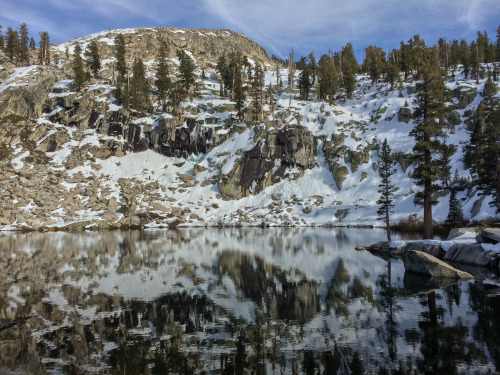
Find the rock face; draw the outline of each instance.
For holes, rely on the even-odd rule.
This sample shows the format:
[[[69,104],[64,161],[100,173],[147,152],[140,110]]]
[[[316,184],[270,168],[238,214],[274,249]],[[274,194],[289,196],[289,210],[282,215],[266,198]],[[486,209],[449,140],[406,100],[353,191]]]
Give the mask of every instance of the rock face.
[[[457,270],[446,263],[428,254],[418,251],[409,251],[403,255],[403,261],[405,270],[411,272],[431,277],[440,278],[465,279],[472,279],[471,275],[465,272]]]
[[[235,199],[240,199],[252,193],[256,194],[271,185],[278,182],[287,174],[301,175],[304,170],[312,168],[316,165],[315,157],[317,152],[316,139],[307,128],[300,127],[291,127],[279,130],[272,130],[259,140],[255,147],[244,154],[242,158],[235,165],[229,174],[219,174],[219,189],[223,197]]]
[[[410,108],[405,107],[401,107],[399,111],[398,112],[398,121],[401,122],[409,123],[413,118],[413,116]]]
[[[56,67],[43,66],[39,66],[28,72],[25,77],[20,77],[15,80],[16,85],[10,86],[0,92],[0,119],[10,114],[16,115],[32,119],[38,118],[42,113],[45,102],[49,93],[56,82],[60,80],[60,72]]]
[[[269,55],[266,50],[242,34],[227,30],[187,29],[183,29],[169,27],[141,28],[114,30],[91,35],[75,40],[78,42],[87,43],[94,39],[98,44],[102,59],[112,58],[115,46],[108,44],[109,39],[113,40],[120,32],[124,37],[128,55],[147,60],[156,55],[162,42],[167,45],[167,58],[175,58],[178,49],[184,49],[190,52],[199,60],[210,62],[216,61],[220,55],[238,52],[261,64],[270,62]]]

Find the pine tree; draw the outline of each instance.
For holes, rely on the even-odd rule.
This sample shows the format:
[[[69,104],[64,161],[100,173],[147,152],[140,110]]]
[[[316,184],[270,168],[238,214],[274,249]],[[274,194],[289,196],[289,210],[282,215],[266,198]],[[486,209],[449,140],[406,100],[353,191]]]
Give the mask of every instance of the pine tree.
[[[123,90],[123,86],[127,80],[125,80],[127,73],[125,40],[123,34],[118,34],[115,38],[114,42],[115,46],[115,52],[116,66],[117,78],[116,83],[115,98],[117,99],[118,103],[122,104],[124,97]]]
[[[300,97],[305,100],[308,100],[309,95],[312,85],[310,77],[310,72],[309,67],[305,66],[300,75],[298,85],[300,93]]]
[[[497,29],[497,33],[496,50],[496,61],[500,61],[500,25]]]
[[[18,32],[10,27],[7,28],[6,37],[6,53],[9,58],[11,63],[13,63],[15,58],[17,58],[18,54],[18,47],[19,41]]]
[[[84,64],[83,60],[81,56],[82,50],[79,44],[76,44],[74,48],[74,55],[72,64],[74,79],[73,78],[74,85],[77,91],[80,91],[88,79],[89,77],[88,73],[84,69]]]
[[[449,155],[454,147],[443,142],[445,135],[440,119],[442,119],[445,108],[444,103],[444,84],[439,70],[432,56],[433,52],[429,50],[426,64],[421,66],[421,80],[417,85],[416,108],[414,114],[415,127],[409,134],[415,137],[416,143],[413,149],[415,168],[413,178],[416,184],[423,187],[423,193],[418,194],[417,198],[423,198],[424,216],[424,239],[433,239],[432,196],[440,188],[439,183],[446,173],[447,167],[443,162],[443,154]]]
[[[33,37],[31,37],[30,40],[29,45],[29,49],[33,51],[34,50],[36,49],[36,45],[35,41]]]
[[[87,67],[96,79],[98,77],[99,71],[101,67],[101,64],[99,52],[99,48],[97,42],[93,39],[88,45],[85,52],[86,62]]]
[[[467,79],[470,71],[470,53],[469,48],[467,42],[463,39],[462,39],[459,46],[460,50],[460,61],[464,68],[464,74],[466,79]]]
[[[318,77],[318,95],[319,99],[327,100],[331,106],[333,104],[335,95],[338,89],[339,79],[339,74],[334,61],[333,56],[322,55],[319,62]]]
[[[50,61],[50,41],[48,32],[44,31],[39,33],[40,37],[39,48],[39,60],[42,65],[47,65]]]
[[[379,156],[378,166],[379,168],[379,174],[381,181],[378,187],[378,190],[380,197],[377,203],[380,207],[377,211],[379,218],[385,222],[386,230],[388,241],[391,241],[390,228],[390,217],[389,215],[394,205],[393,201],[394,195],[397,189],[391,182],[391,177],[394,173],[392,166],[393,159],[391,153],[391,149],[387,143],[387,139],[384,139]]]
[[[314,52],[311,52],[308,56],[309,62],[308,66],[310,71],[312,87],[314,87],[316,83],[317,69],[317,65],[316,58]]]
[[[219,73],[220,77],[220,96],[223,97],[225,96],[225,87],[227,87],[227,78],[226,78],[228,74],[228,64],[225,55],[221,55],[217,61],[216,70]]]
[[[390,60],[390,61],[385,64],[384,73],[385,77],[385,81],[390,84],[390,90],[393,90],[396,83],[398,83],[401,81],[399,68],[398,65]]]
[[[149,101],[149,89],[144,66],[142,59],[136,58],[134,61],[132,70],[133,74],[130,80],[130,104],[136,109],[142,111],[147,110],[150,104]]]
[[[348,98],[351,98],[355,88],[356,80],[355,81],[356,74],[359,70],[359,66],[356,59],[353,51],[353,47],[351,43],[347,43],[345,47],[342,48],[341,59],[342,59],[341,63],[342,79],[343,86],[346,91]]]
[[[172,85],[172,82],[170,77],[166,58],[167,58],[166,44],[162,42],[160,46],[157,62],[156,78],[155,83],[158,91],[158,95],[159,99],[164,103],[162,105],[165,109],[165,101],[168,93]]]
[[[456,196],[456,189],[451,189],[449,201],[449,209],[447,217],[444,224],[448,230],[454,228],[461,227],[464,223],[464,219],[463,215],[462,206],[460,202]]]
[[[365,49],[365,60],[363,64],[363,71],[368,73],[373,83],[377,84],[380,77],[384,71],[385,65],[385,52],[381,48],[374,46],[370,46]]]
[[[195,76],[194,72],[196,67],[192,58],[188,55],[182,50],[177,50],[177,57],[180,62],[179,69],[180,77],[180,81],[184,88],[185,92],[189,94],[191,88],[195,82]]]
[[[234,82],[234,86],[233,90],[234,94],[234,98],[236,105],[236,109],[238,113],[239,120],[242,121],[243,119],[243,113],[244,103],[246,98],[245,89],[243,86],[243,82],[242,75],[240,67],[236,67],[234,73],[233,72],[234,77],[233,82]]]
[[[4,36],[2,34],[2,30],[3,26],[1,24],[0,27],[0,51],[3,51],[4,49]]]
[[[173,109],[174,115],[180,115],[180,107],[181,103],[185,100],[186,95],[187,95],[180,81],[176,81],[176,82],[172,84],[172,89],[171,87],[169,98],[169,102]]]
[[[500,101],[496,95],[498,89],[496,84],[489,79],[485,84],[483,94],[484,98],[478,109],[478,128],[476,138],[476,160],[475,167],[479,185],[484,194],[488,194],[493,196],[492,206],[496,207],[497,213],[500,213]]]
[[[254,121],[262,121],[263,99],[264,75],[264,71],[260,65],[256,65],[254,74],[252,78],[252,96],[253,118]]]
[[[27,23],[22,23],[19,27],[19,40],[17,53],[18,55],[18,63],[23,64],[28,64],[29,62],[29,30],[26,24]]]

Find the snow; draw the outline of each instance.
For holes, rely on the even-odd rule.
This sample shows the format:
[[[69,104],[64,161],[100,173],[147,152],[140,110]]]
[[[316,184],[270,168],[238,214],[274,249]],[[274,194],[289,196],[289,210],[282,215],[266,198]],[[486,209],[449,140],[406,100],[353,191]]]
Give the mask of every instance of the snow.
[[[38,65],[31,65],[31,66],[15,68],[14,71],[7,79],[0,83],[0,92],[4,91],[6,89],[11,86],[17,86],[24,85],[27,83],[19,82],[21,79],[26,77],[31,71],[36,70],[37,66]]]

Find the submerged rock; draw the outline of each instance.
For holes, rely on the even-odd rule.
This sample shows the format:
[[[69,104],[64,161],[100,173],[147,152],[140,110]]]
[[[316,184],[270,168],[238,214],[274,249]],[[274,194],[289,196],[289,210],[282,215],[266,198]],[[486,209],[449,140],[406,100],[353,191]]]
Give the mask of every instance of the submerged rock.
[[[435,278],[446,278],[466,280],[473,278],[470,274],[456,269],[446,263],[431,255],[418,251],[409,251],[403,255],[403,261],[406,272],[407,271]]]

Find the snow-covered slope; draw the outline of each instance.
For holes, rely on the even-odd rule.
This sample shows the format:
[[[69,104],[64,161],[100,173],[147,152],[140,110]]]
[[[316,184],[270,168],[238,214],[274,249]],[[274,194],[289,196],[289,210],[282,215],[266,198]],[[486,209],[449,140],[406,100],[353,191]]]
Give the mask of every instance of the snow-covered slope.
[[[191,54],[197,64],[195,96],[183,103],[181,118],[162,112],[158,103],[151,114],[128,111],[114,103],[110,76],[112,59],[104,60],[100,79],[94,79],[81,94],[73,91],[67,63],[62,54],[69,42],[53,49],[60,52],[59,69],[61,73],[56,83],[50,86],[43,106],[33,120],[5,115],[0,125],[1,175],[1,228],[30,227],[98,227],[139,226],[158,227],[170,225],[197,226],[245,226],[380,225],[376,216],[379,178],[377,169],[378,147],[386,137],[397,158],[393,180],[397,187],[393,220],[421,217],[422,209],[414,204],[415,193],[420,190],[411,179],[413,168],[411,157],[414,140],[409,134],[413,124],[410,116],[414,108],[415,82],[406,83],[392,92],[386,83],[373,84],[367,76],[358,74],[356,89],[351,100],[340,95],[333,106],[318,100],[298,100],[298,92],[287,90],[287,69],[279,70],[283,89],[274,89],[275,117],[274,123],[269,103],[265,103],[264,122],[249,121],[250,109],[243,123],[237,122],[234,101],[219,96],[220,88],[215,70],[215,61],[202,60],[196,52]],[[462,164],[462,146],[469,138],[465,122],[481,101],[484,79],[478,84],[465,78],[460,68],[446,84],[453,96],[447,104],[453,111],[455,125],[448,127],[448,142],[459,146],[452,160],[452,173],[470,180],[470,174]],[[47,71],[42,67],[8,68],[11,72],[0,85],[0,94],[9,95],[24,85],[30,86]],[[491,198],[479,196],[477,190],[470,188],[459,193],[465,217],[478,220],[494,216],[494,211],[488,204]],[[434,219],[441,222],[446,218],[449,198],[444,191],[434,209]],[[266,65],[265,84],[277,83],[275,66]],[[156,55],[150,53],[144,61],[150,77],[154,74]],[[106,33],[92,36],[111,48],[114,40]],[[175,80],[178,60],[173,57],[168,61]],[[258,166],[268,165],[268,170],[261,171],[248,169],[257,158]],[[244,185],[243,178],[255,175],[255,179]],[[125,30],[129,34],[137,36],[137,30]],[[175,35],[183,32],[169,30]]]

